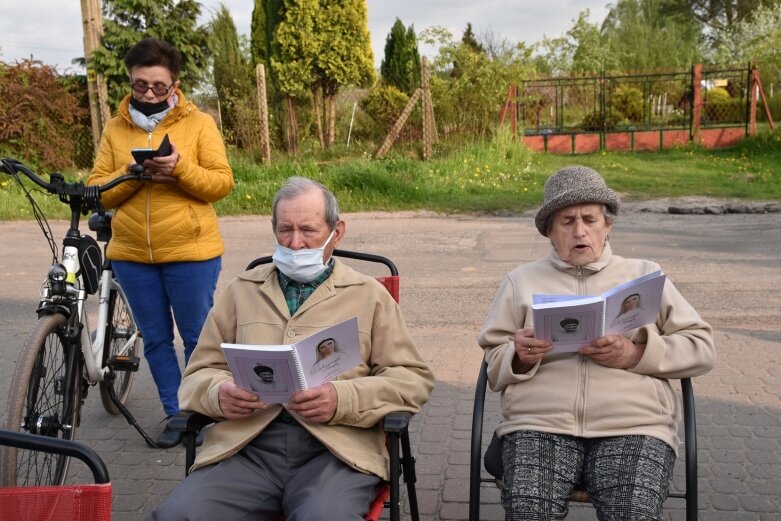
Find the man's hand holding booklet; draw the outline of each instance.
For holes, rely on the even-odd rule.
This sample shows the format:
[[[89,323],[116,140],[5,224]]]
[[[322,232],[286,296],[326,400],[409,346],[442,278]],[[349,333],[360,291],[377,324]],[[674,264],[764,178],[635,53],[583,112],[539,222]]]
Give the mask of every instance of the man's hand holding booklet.
[[[317,332],[293,344],[281,345],[221,344],[229,368],[238,387],[254,393],[265,403],[287,403],[295,392],[315,387],[334,379],[362,362],[357,319],[354,317],[345,321]]]
[[[573,352],[599,338],[608,334],[622,333],[653,322],[658,316],[662,293],[666,277],[660,270],[619,285],[599,296],[569,295],[534,295],[532,304],[534,333],[535,337],[553,342],[553,353]]]

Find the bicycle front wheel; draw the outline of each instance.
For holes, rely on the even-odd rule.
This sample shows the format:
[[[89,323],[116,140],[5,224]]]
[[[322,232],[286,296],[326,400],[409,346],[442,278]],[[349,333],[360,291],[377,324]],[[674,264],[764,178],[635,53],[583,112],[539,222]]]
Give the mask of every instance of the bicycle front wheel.
[[[112,289],[109,294],[108,321],[106,325],[105,338],[103,353],[103,367],[109,366],[111,370],[105,379],[99,383],[100,394],[102,403],[106,411],[113,415],[119,414],[120,410],[111,398],[111,392],[112,386],[114,392],[120,403],[125,404],[130,392],[133,377],[137,368],[137,359],[140,355],[143,345],[141,334],[133,317],[124,294],[121,290]]]
[[[13,376],[8,401],[5,429],[70,440],[74,438],[81,402],[82,366],[78,350],[70,347],[65,337],[66,318],[59,313],[41,317],[27,338]],[[60,485],[64,483],[67,473],[69,457],[61,455],[8,447],[0,447],[0,486],[33,486]]]

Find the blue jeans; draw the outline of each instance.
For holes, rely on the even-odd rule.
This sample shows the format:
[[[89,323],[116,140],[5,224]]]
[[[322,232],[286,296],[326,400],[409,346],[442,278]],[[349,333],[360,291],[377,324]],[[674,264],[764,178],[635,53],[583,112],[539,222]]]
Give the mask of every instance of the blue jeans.
[[[174,319],[184,345],[184,359],[186,364],[197,343],[204,322],[213,304],[213,295],[221,268],[221,256],[207,261],[147,264],[125,261],[112,261],[112,267],[127,297],[129,305],[142,333],[144,344],[144,354],[157,387],[161,402],[167,415],[176,414],[179,410],[177,393],[181,378],[181,372],[174,347]]]

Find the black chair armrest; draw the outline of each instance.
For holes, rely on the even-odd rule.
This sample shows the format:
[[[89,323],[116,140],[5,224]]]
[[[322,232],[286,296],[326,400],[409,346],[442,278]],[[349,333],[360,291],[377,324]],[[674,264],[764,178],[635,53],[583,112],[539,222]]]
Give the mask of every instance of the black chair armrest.
[[[182,410],[168,420],[167,425],[169,430],[186,433],[191,432],[196,435],[206,426],[216,421],[214,419],[201,413],[187,410]]]
[[[387,414],[383,420],[383,428],[386,433],[401,433],[407,431],[412,414],[408,412],[395,411]]]
[[[386,414],[383,420],[383,428],[386,435],[386,440],[390,461],[390,515],[391,520],[400,520],[399,487],[399,479],[402,475],[407,486],[407,490],[411,516],[413,520],[419,519],[417,497],[415,488],[416,478],[414,458],[412,454],[410,438],[408,429],[412,414],[408,412],[395,411]]]
[[[185,470],[187,476],[195,460],[196,448],[196,437],[204,427],[215,422],[213,418],[198,412],[186,410],[182,410],[167,421],[167,426],[170,430],[183,433],[183,438],[182,442],[185,447]]]

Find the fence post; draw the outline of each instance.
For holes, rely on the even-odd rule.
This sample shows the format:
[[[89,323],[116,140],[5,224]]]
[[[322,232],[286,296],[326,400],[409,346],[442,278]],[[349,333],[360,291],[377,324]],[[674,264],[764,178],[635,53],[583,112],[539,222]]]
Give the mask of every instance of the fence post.
[[[380,149],[376,154],[376,158],[381,158],[385,156],[396,139],[401,129],[409,116],[422,93],[422,89],[418,88],[415,91],[404,109],[389,133]]]
[[[103,33],[103,18],[99,0],[81,0],[81,6],[83,29],[83,41],[87,71],[87,82],[94,154],[96,155],[99,147],[104,126],[110,118],[110,112],[107,101],[108,97],[105,77],[92,69],[90,63],[94,50],[100,46],[100,38]]]
[[[518,106],[517,85],[512,83],[511,90],[511,125],[512,139],[515,140],[517,139],[518,125]]]
[[[432,133],[433,118],[431,115],[432,110],[429,86],[429,70],[427,57],[423,56],[421,61],[422,75],[422,116],[423,138],[423,156],[424,160],[431,159],[433,153],[432,149],[433,131]]]
[[[690,140],[696,143],[700,143],[700,131],[702,112],[702,94],[701,90],[702,68],[702,64],[695,64],[692,69],[692,111],[691,109],[692,118],[690,134]]]
[[[756,136],[756,130],[757,94],[758,87],[757,80],[757,72],[756,67],[752,65],[750,68],[750,76],[751,80],[749,84],[750,91],[749,96],[749,101],[750,105],[749,110],[749,136]]]
[[[752,64],[751,71],[751,81],[750,83],[752,91],[751,100],[751,136],[755,135],[756,131],[756,106],[758,101],[758,97],[761,97],[769,126],[774,131],[776,127],[762,86],[759,70],[757,66]]]
[[[264,65],[260,63],[256,65],[256,75],[258,111],[260,123],[260,143],[262,160],[265,164],[270,162],[270,143],[266,86]]]
[[[512,90],[513,86],[511,83],[508,87],[506,98],[500,112],[500,126],[504,125],[506,116],[508,112],[512,97]]]
[[[606,109],[606,74],[604,68],[600,73],[600,77],[598,82],[599,86],[598,96],[599,98],[599,105],[600,151],[607,150],[607,141],[606,137],[607,127],[606,120],[607,116]]]

